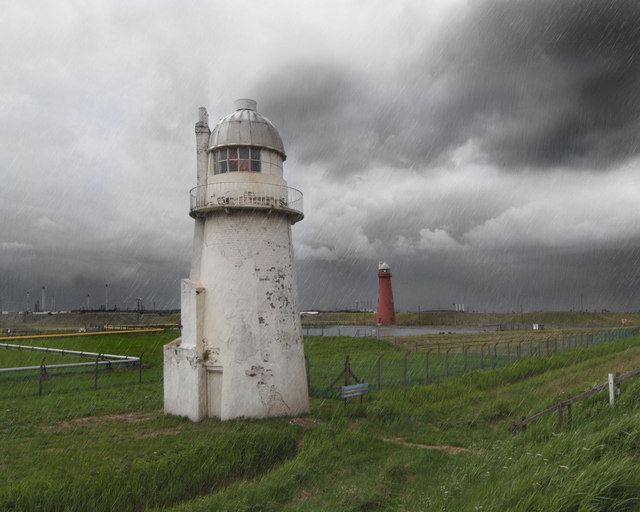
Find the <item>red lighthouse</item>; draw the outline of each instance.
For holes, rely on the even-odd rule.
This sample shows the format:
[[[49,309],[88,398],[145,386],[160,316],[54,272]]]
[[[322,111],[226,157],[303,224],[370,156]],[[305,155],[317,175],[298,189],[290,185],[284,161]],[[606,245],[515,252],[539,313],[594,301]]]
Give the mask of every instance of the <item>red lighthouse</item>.
[[[384,262],[380,262],[378,275],[379,279],[379,296],[377,316],[377,323],[383,325],[392,325],[396,323],[391,283],[391,274],[389,265]]]

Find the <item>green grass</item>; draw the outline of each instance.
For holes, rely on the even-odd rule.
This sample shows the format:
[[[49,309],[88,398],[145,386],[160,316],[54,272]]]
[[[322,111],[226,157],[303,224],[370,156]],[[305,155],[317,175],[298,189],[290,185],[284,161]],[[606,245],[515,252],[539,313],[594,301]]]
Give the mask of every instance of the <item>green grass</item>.
[[[471,344],[467,338],[458,339],[447,349],[430,349],[427,359],[426,351],[418,352],[407,351],[398,346],[376,338],[355,338],[310,336],[306,337],[305,346],[309,361],[309,372],[310,394],[316,397],[339,397],[341,385],[346,383],[344,378],[336,379],[345,368],[346,355],[350,356],[350,369],[357,379],[380,389],[396,389],[402,387],[440,382],[448,378],[480,370],[486,371],[512,364],[518,364],[527,359],[545,357],[556,352],[581,350],[593,344],[610,346],[610,340],[622,339],[623,331],[615,330],[590,335],[570,336],[540,339],[526,343],[497,343]],[[495,339],[502,340],[501,333],[494,333]],[[481,373],[472,378],[485,379]],[[380,371],[378,380],[378,365]]]
[[[506,329],[519,325],[530,325],[535,323],[548,326],[607,327],[621,327],[624,318],[627,326],[640,326],[640,313],[622,312],[591,311],[549,312],[539,311],[533,312],[491,313],[440,311],[419,312],[396,312],[397,325],[410,326],[455,326],[459,327],[504,325]],[[376,325],[376,314],[359,312],[322,312],[317,315],[307,316],[302,319],[303,325],[307,326],[338,325]]]
[[[148,420],[144,430],[128,428],[113,421],[84,425],[80,422],[65,428],[42,429],[19,444],[12,442],[6,449],[7,459],[20,461],[11,465],[11,475],[5,474],[0,489],[0,509],[5,510],[135,510],[155,504],[169,504],[181,498],[211,492],[233,479],[254,476],[295,453],[298,435],[292,431],[284,431],[269,425],[236,425],[236,430],[193,429],[185,436],[180,435],[180,425],[176,420],[159,417]],[[27,449],[36,459],[26,460],[21,454]],[[150,435],[158,431],[164,434]]]
[[[296,421],[285,418],[260,421],[205,421],[197,424],[162,413],[162,346],[175,337],[175,332],[37,341],[39,345],[129,355],[144,353],[143,383],[138,385],[136,370],[99,371],[99,390],[93,390],[93,371],[53,373],[38,398],[36,374],[0,378],[0,510],[173,510],[178,511],[221,510],[640,510],[640,476],[636,470],[640,447],[640,379],[624,382],[620,399],[610,409],[606,392],[574,405],[572,426],[557,427],[555,414],[542,419],[512,438],[508,430],[509,421],[544,410],[567,393],[576,394],[605,381],[607,372],[628,371],[640,365],[640,337],[514,362],[494,370],[474,371],[436,385],[399,387],[369,394],[361,404],[353,399],[345,408],[341,400],[313,398],[311,415]],[[308,338],[305,347],[311,362],[341,365],[347,352],[356,365],[373,363],[383,353],[382,362],[403,361],[404,351],[376,339]],[[473,451],[455,454],[426,446],[463,447]]]

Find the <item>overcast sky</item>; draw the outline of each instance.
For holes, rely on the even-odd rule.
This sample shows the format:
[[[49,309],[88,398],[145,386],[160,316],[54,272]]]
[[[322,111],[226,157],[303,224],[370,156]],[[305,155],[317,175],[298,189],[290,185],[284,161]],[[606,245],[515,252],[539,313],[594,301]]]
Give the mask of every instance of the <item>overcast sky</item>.
[[[105,301],[105,283],[110,283],[110,304],[133,308],[139,296],[147,308],[179,307],[179,280],[188,276],[194,222],[188,215],[188,191],[196,182],[194,126],[199,105],[208,108],[211,125],[234,109],[235,98],[250,97],[281,132],[287,154],[284,179],[304,193],[305,219],[293,227],[301,308],[355,308],[355,301],[377,301],[377,261],[388,261],[398,310],[450,309],[460,302],[469,310],[493,311],[599,309],[638,311],[640,300],[640,2],[575,0],[301,1],[126,1],[26,1],[3,4],[0,26],[0,303],[3,310],[23,310],[30,290],[32,306],[46,285],[48,305],[55,294],[57,308],[97,307]]]

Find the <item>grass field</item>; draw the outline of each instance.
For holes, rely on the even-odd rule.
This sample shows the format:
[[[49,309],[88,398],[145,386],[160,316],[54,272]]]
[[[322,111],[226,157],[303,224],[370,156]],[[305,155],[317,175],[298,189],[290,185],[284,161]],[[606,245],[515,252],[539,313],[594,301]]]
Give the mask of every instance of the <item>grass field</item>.
[[[371,393],[360,405],[355,399],[345,408],[341,400],[313,398],[311,415],[303,418],[221,422],[210,420],[196,424],[162,414],[162,346],[175,337],[173,332],[158,334],[114,335],[82,339],[40,340],[35,344],[136,356],[144,352],[143,384],[137,384],[137,372],[127,370],[101,371],[98,391],[93,390],[93,371],[56,373],[44,385],[43,396],[37,397],[37,375],[0,375],[0,510],[170,510],[174,511],[225,510],[631,510],[640,509],[640,475],[635,471],[640,445],[640,379],[623,384],[622,395],[612,409],[604,393],[574,405],[573,426],[558,428],[553,416],[541,420],[513,438],[508,431],[509,421],[547,409],[567,393],[577,394],[605,381],[607,373],[640,368],[640,336],[507,364],[499,369],[471,372],[436,385],[403,387]],[[342,361],[347,353],[356,361],[400,357],[405,351],[378,339],[308,338],[305,351],[312,362]],[[0,352],[0,366],[4,366],[5,353]]]
[[[397,312],[396,319],[398,325],[409,326],[453,326],[464,327],[501,326],[506,329],[528,326],[535,323],[548,326],[603,327],[621,327],[624,319],[626,325],[633,326],[640,326],[640,313],[599,311],[541,312],[485,313],[475,312],[431,311],[427,312]],[[307,316],[302,319],[303,325],[315,326],[330,325],[376,325],[376,313],[356,312],[321,312],[316,315]]]
[[[395,389],[402,386],[421,385],[441,382],[445,379],[479,370],[494,369],[522,359],[548,356],[554,353],[597,345],[638,333],[637,329],[557,329],[545,332],[530,331],[517,334],[501,332],[468,333],[440,335],[407,336],[387,339],[308,336],[305,343],[309,364],[309,387],[311,395],[317,397],[339,397],[341,385],[346,384],[344,377],[334,382],[345,367],[345,357],[349,354],[351,373],[360,380],[381,389]],[[485,373],[478,373],[475,378],[485,378]],[[350,383],[355,383],[352,377]]]
[[[640,312],[579,311],[490,313],[482,312],[422,311],[424,312],[397,312],[396,316],[398,325],[409,326],[430,326],[487,327],[494,331],[499,325],[506,329],[521,328],[535,323],[548,326],[581,327],[621,327],[624,319],[627,326],[640,326]],[[0,314],[0,329],[13,328],[53,331],[64,329],[88,328],[92,326],[111,324],[130,325],[178,324],[181,315],[177,312],[147,311],[143,313],[117,311],[101,312],[92,311],[54,314],[14,313]],[[376,314],[363,312],[320,312],[320,314],[302,317],[303,326],[358,325],[376,326]]]

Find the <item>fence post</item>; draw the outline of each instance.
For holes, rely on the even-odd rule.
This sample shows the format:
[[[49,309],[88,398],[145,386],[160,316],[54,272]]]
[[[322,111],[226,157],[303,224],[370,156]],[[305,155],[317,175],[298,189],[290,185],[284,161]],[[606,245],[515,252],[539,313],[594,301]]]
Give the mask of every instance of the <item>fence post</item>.
[[[619,380],[620,376],[620,372],[616,372],[615,378],[617,391],[617,395],[619,398],[621,391],[621,385]]]
[[[558,428],[561,428],[562,426],[562,402],[560,398],[558,401]]]
[[[99,353],[96,357],[95,361],[94,378],[94,390],[97,390],[98,388],[98,363],[100,356],[100,354]]]
[[[452,349],[452,347],[450,347],[446,352],[446,369],[445,376],[448,377],[449,375],[449,354]]]
[[[405,352],[404,357],[404,368],[403,379],[404,387],[408,386],[407,385],[407,357],[409,353],[410,352]]]
[[[567,422],[569,426],[570,427],[571,427],[572,421],[572,407],[571,403],[568,403],[567,408]],[[572,395],[568,395],[567,397],[567,401],[570,402],[571,396]]]
[[[611,406],[613,406],[614,402],[615,395],[614,390],[615,389],[614,384],[614,375],[611,373],[608,374],[609,394],[609,401]]]
[[[462,347],[464,355],[464,373],[468,372],[467,371],[467,354],[469,347],[465,348],[463,343],[463,347]]]
[[[345,361],[345,386],[349,386],[350,384],[350,369],[349,356],[347,353]],[[344,405],[346,408],[347,402],[347,398],[345,398],[344,401]]]
[[[507,352],[508,362],[510,365],[511,360],[510,351],[510,344],[508,341],[507,346]]]
[[[347,354],[345,360],[345,386],[351,385],[350,384],[350,358],[349,354]]]
[[[550,340],[548,337],[546,340],[547,356],[548,358],[550,355],[550,345],[549,347]]]
[[[142,351],[139,357],[139,369],[138,380],[138,384],[141,384],[142,380],[142,357],[144,353]]]
[[[45,357],[43,357],[40,364],[39,383],[38,395],[41,396],[42,394],[42,383],[46,369],[44,365]]]
[[[429,375],[429,355],[432,350],[433,349],[428,349],[426,353],[425,362],[425,376],[424,383],[425,387],[428,383]]]
[[[380,363],[381,359],[384,355],[385,354],[381,354],[377,359],[376,363],[377,365],[377,390],[379,391],[381,388],[381,367]]]
[[[494,348],[494,363],[493,368],[495,369],[497,366],[497,347],[498,343],[495,343]]]

